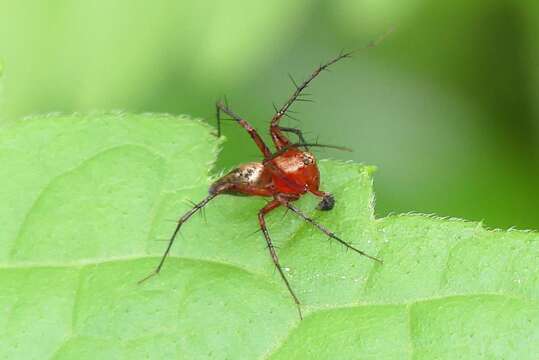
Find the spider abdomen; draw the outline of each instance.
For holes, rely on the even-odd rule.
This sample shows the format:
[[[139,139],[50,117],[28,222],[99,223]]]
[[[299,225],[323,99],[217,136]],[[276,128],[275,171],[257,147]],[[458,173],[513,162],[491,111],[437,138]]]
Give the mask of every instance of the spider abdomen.
[[[254,195],[263,196],[269,196],[273,195],[272,186],[272,178],[271,174],[263,164],[258,162],[251,162],[239,166],[220,178],[211,185],[209,190],[210,194],[218,192],[241,196],[250,196]]]

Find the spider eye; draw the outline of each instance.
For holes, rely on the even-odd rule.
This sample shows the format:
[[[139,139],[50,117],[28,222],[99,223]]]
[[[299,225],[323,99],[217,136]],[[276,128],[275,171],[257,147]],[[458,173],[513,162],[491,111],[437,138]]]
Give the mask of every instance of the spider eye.
[[[311,155],[307,153],[304,153],[303,156],[302,160],[305,165],[310,165],[314,163],[314,157]]]

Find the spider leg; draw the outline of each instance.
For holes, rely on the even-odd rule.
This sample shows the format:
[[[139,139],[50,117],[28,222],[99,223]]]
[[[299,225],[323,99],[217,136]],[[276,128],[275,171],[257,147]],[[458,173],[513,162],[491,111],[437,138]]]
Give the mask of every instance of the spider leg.
[[[281,266],[274,246],[269,235],[265,222],[265,215],[271,211],[282,205],[279,200],[274,200],[270,202],[260,210],[258,215],[259,223],[261,229],[263,233],[268,246],[268,249],[273,262],[281,277],[285,284],[297,307],[300,319],[303,319],[299,300],[292,289],[290,284],[283,271]]]
[[[216,102],[216,113],[217,131],[217,137],[220,138],[221,136],[221,119],[220,114],[221,110],[218,105],[218,102]]]
[[[225,113],[231,117],[241,126],[246,130],[256,144],[260,151],[261,151],[265,158],[271,157],[271,152],[257,132],[248,122],[235,113],[225,104],[221,102],[217,102],[216,105],[217,126],[218,130],[218,137],[221,133],[221,130],[220,121],[221,123],[220,114],[221,111]]]
[[[394,30],[391,29],[375,40],[370,42],[362,48],[346,52],[342,50],[337,56],[325,63],[318,66],[305,81],[299,84],[289,75],[295,87],[295,90],[289,98],[280,109],[276,111],[271,121],[270,131],[275,145],[278,149],[289,144],[289,141],[279,128],[279,123],[281,119],[287,112],[292,105],[297,101],[312,101],[312,100],[303,98],[300,96],[305,95],[303,92],[318,75],[329,67],[342,59],[351,57],[351,55],[359,51],[374,47],[378,45],[382,41]]]
[[[335,234],[308,216],[299,209],[290,203],[282,200],[281,201],[282,204],[287,207],[299,216],[304,220],[317,228],[322,232],[331,238],[337,241],[346,247],[360,254],[361,255],[378,262],[382,264],[383,262],[382,260],[368,254],[354,247],[335,235]]]
[[[139,284],[158,274],[160,271],[169,253],[182,225],[194,214],[201,209],[220,193],[212,193],[195,205],[188,211],[178,220],[177,225],[172,235],[168,241],[169,241],[168,245],[159,263],[153,272],[152,272],[147,276],[139,281],[138,282]]]
[[[303,135],[303,133],[300,129],[288,127],[283,127],[279,126],[279,129],[284,132],[289,132],[295,134],[298,138],[301,144],[307,144],[307,142]],[[305,148],[308,152],[309,150],[307,146],[306,145]]]
[[[301,98],[302,93],[315,78],[323,71],[333,64],[344,58],[350,57],[351,52],[341,52],[338,56],[323,64],[317,67],[305,81],[300,84],[294,83],[296,89],[280,109],[276,111],[271,121],[270,130],[271,135],[277,149],[288,145],[290,142],[282,132],[282,128],[279,127],[279,122],[295,101],[308,100]]]

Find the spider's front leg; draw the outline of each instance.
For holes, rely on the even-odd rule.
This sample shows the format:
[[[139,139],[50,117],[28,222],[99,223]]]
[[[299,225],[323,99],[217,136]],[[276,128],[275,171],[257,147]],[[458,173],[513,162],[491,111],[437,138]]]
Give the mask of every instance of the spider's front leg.
[[[221,111],[227,114],[241,126],[246,130],[264,156],[264,158],[268,158],[272,156],[271,152],[255,129],[245,120],[235,113],[225,105],[220,101],[216,103],[216,115],[217,119],[218,137],[221,133],[221,120],[220,115]]]
[[[312,101],[312,100],[301,97],[306,94],[302,93],[316,77],[323,71],[340,60],[351,56],[352,52],[341,52],[339,55],[325,63],[317,67],[306,80],[299,84],[292,78],[291,79],[295,87],[295,90],[289,98],[280,109],[276,109],[276,112],[272,118],[270,126],[270,132],[274,143],[278,150],[290,145],[290,142],[282,132],[283,130],[279,125],[280,121],[287,113],[293,104],[298,101]]]
[[[302,130],[298,129],[299,128],[283,127],[279,126],[280,131],[285,132],[287,132],[295,134],[298,138],[300,142],[300,144],[307,144],[307,142],[303,134]],[[304,145],[305,150],[308,151],[309,151],[309,149],[307,145]]]
[[[289,202],[281,200],[281,204],[291,210],[306,222],[309,223],[320,230],[323,233],[332,239],[340,243],[349,249],[354,251],[359,254],[377,262],[381,264],[384,262],[380,259],[375,257],[368,254],[363,251],[356,248],[336,235],[331,231],[308,216],[302,211],[298,208],[293,205]]]

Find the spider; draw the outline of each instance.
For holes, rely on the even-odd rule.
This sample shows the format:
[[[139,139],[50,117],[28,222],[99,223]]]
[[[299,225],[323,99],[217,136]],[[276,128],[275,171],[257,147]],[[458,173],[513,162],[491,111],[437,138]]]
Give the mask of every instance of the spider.
[[[258,222],[266,242],[272,260],[297,308],[300,319],[303,318],[300,301],[291,286],[284,272],[266,225],[265,218],[268,213],[280,207],[287,208],[331,238],[351,250],[382,264],[381,260],[356,248],[310,217],[292,203],[304,195],[310,193],[322,199],[316,208],[323,211],[331,210],[336,205],[333,195],[320,189],[320,176],[315,156],[309,151],[309,147],[327,147],[344,149],[340,147],[306,142],[300,129],[280,126],[280,122],[296,101],[309,101],[302,97],[302,93],[319,74],[338,61],[351,56],[354,51],[340,53],[337,57],[316,68],[303,83],[297,84],[291,76],[296,89],[282,107],[276,111],[270,122],[269,131],[276,151],[272,152],[254,128],[243,118],[230,109],[227,104],[220,101],[216,102],[217,136],[221,136],[221,113],[225,113],[246,130],[255,143],[263,157],[261,162],[252,162],[240,165],[211,184],[208,196],[196,204],[180,218],[157,267],[146,277],[139,281],[140,283],[159,273],[170,251],[181,226],[218,195],[253,196],[267,197],[272,199],[258,212]],[[284,133],[294,133],[300,142],[291,142]],[[368,44],[366,48],[375,46],[381,39]]]

